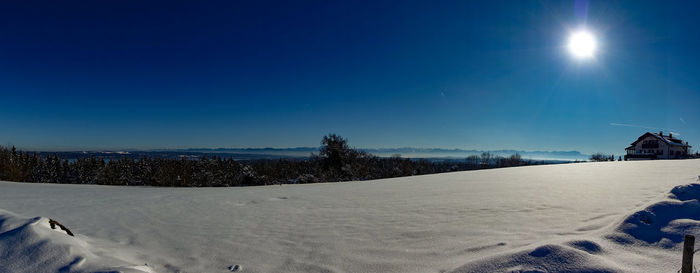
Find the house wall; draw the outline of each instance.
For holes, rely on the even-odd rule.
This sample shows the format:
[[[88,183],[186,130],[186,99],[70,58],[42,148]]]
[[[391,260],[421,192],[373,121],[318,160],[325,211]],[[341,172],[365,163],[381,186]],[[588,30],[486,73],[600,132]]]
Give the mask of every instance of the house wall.
[[[671,145],[669,158],[674,158],[679,156],[683,156],[687,155],[687,148],[685,147],[672,146]],[[677,154],[681,153],[680,154],[680,155]]]
[[[651,136],[647,136],[635,145],[635,154],[656,154],[658,158],[667,158],[668,154],[668,145],[662,141],[660,141],[655,137]],[[644,146],[646,141],[657,141],[658,145],[658,148],[645,148]]]
[[[687,154],[687,148],[673,145],[669,145],[664,142],[653,136],[647,136],[635,145],[635,154],[656,154],[657,158],[662,159],[668,159],[677,158],[679,152],[682,156]],[[658,141],[658,148],[645,148],[643,147],[646,141]]]

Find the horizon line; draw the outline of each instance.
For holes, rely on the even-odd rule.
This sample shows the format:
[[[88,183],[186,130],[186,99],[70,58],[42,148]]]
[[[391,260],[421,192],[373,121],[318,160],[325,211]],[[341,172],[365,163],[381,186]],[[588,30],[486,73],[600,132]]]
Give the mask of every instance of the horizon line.
[[[318,149],[322,146],[311,146],[281,147],[216,147],[212,148],[200,147],[176,148],[92,148],[88,149],[68,148],[64,149],[60,148],[56,149],[47,149],[25,148],[14,146],[9,146],[5,148],[15,147],[16,149],[24,151],[45,152],[145,152],[168,151],[206,150],[282,150],[280,151],[299,149]],[[352,147],[353,149],[364,150],[396,150],[405,149],[428,150],[436,150],[462,152],[493,152],[504,151],[525,152],[529,153],[536,152],[545,152],[549,153],[558,152],[565,152],[569,153],[573,152],[583,154],[585,154],[579,150],[528,150],[511,148],[491,149],[461,148],[417,147],[406,146],[402,147],[378,147],[374,148],[360,147]]]

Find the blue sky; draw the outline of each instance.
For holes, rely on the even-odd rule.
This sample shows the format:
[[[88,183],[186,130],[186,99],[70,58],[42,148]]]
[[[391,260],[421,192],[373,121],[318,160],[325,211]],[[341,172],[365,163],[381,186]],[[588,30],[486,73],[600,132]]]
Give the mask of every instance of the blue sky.
[[[0,143],[34,150],[215,147],[289,147],[318,145],[322,136],[332,132],[348,137],[352,146],[371,148],[388,147],[429,147],[479,149],[567,150],[622,154],[625,147],[645,131],[672,131],[695,146],[700,145],[700,34],[700,23],[694,12],[700,7],[694,2],[629,1],[625,2],[597,1],[246,1],[74,1],[16,1],[0,4]],[[584,25],[597,36],[599,48],[593,60],[576,60],[565,49],[569,32]]]

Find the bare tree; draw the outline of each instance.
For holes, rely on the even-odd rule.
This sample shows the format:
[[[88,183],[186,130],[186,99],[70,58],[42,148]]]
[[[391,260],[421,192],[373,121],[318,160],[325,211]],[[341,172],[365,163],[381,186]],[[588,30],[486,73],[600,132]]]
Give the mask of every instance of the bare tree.
[[[480,161],[480,157],[477,155],[471,155],[467,157],[466,160],[468,164],[473,166],[475,167],[479,166]]]
[[[483,152],[481,155],[481,164],[482,168],[485,167],[490,167],[493,160],[493,156],[491,153],[487,152]]]
[[[609,157],[601,153],[594,153],[596,154],[592,154],[589,159],[592,161],[600,162],[604,161],[608,161],[609,159]]]

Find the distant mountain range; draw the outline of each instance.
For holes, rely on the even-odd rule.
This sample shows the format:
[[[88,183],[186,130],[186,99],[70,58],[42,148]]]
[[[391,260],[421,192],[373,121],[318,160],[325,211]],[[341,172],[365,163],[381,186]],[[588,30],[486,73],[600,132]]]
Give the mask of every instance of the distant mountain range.
[[[386,157],[396,155],[409,158],[464,158],[473,155],[478,155],[484,152],[488,152],[495,155],[504,156],[508,156],[517,153],[526,159],[549,160],[587,160],[590,156],[577,151],[534,151],[512,150],[493,150],[489,151],[477,150],[450,149],[434,148],[419,148],[405,147],[403,148],[390,148],[358,149],[377,156]],[[174,152],[178,151],[190,153],[211,153],[234,154],[245,154],[266,156],[295,157],[307,157],[312,153],[319,153],[319,147],[297,147],[293,148],[196,148],[169,150],[157,150],[164,151]]]

